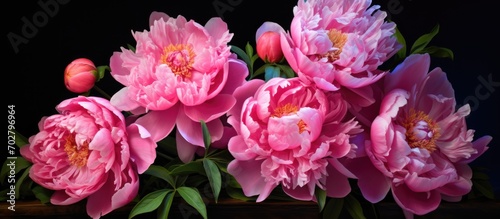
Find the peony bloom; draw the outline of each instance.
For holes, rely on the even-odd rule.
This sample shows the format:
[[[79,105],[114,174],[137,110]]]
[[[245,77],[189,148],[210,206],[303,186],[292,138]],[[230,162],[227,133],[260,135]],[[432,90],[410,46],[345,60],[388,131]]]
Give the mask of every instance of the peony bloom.
[[[241,184],[243,191],[246,196],[258,195],[257,202],[265,200],[276,186],[280,185],[285,193],[298,200],[315,200],[314,194],[316,187],[325,190],[328,196],[335,197],[343,197],[350,192],[348,177],[355,177],[341,165],[338,159],[350,155],[353,146],[350,141],[351,136],[361,131],[353,119],[346,119],[347,105],[338,93],[327,93],[313,86],[306,86],[297,78],[286,79],[277,77],[271,79],[265,83],[260,80],[251,80],[233,93],[239,103],[229,112],[228,122],[236,129],[237,135],[229,140],[228,149],[235,159],[229,163],[227,170]]]
[[[96,67],[92,61],[88,59],[84,58],[78,58],[73,61],[65,68],[64,75],[64,80],[66,88],[72,92],[77,93],[83,93],[89,91],[94,85],[97,79],[97,71]]]
[[[438,207],[442,199],[448,201],[458,201],[471,190],[471,183],[472,172],[468,164],[482,154],[488,149],[487,145],[491,140],[491,136],[485,136],[473,142],[474,130],[467,129],[465,118],[470,112],[470,107],[466,105],[462,106],[455,112],[456,103],[453,89],[445,74],[440,68],[436,68],[428,73],[430,65],[430,57],[427,53],[410,56],[391,73],[387,75],[384,81],[384,95],[380,103],[379,113],[372,122],[369,140],[366,145],[366,154],[372,164],[365,159],[361,158],[362,162],[352,162],[347,165],[358,177],[360,188],[366,198],[373,202],[380,200],[391,190],[394,198],[408,217],[429,213]],[[369,171],[376,168],[380,171]]]
[[[122,52],[115,52],[112,56],[110,61],[111,75],[125,87],[112,96],[111,103],[121,110],[128,111],[138,114],[146,113],[136,121],[147,128],[151,133],[154,140],[159,141],[169,134],[176,125],[177,150],[182,161],[187,162],[193,159],[196,149],[204,147],[200,122],[206,122],[213,142],[221,140],[224,135],[224,127],[220,118],[234,105],[235,100],[231,93],[236,87],[244,83],[248,72],[246,64],[230,52],[230,48],[227,44],[233,36],[227,29],[227,24],[219,18],[212,18],[203,26],[191,20],[187,21],[184,17],[180,16],[173,18],[161,12],[153,12],[150,16],[150,30],[132,34],[137,42],[135,51],[122,48]]]
[[[289,34],[282,34],[281,40],[284,56],[292,68],[304,82],[315,83],[319,88],[334,92],[342,87],[351,88],[358,88],[366,86],[382,78],[387,73],[377,69],[381,64],[392,56],[401,47],[394,36],[396,23],[385,21],[386,13],[379,10],[379,6],[370,6],[371,0],[299,0],[294,9],[294,17],[292,21]]]
[[[281,33],[285,32],[283,28],[276,23],[272,22],[265,22],[257,29],[256,36],[256,48],[258,56],[263,60],[270,63],[275,63],[281,61],[283,57],[283,53],[281,48],[280,37]]]
[[[29,173],[30,178],[38,184],[48,189],[55,191],[50,200],[53,205],[68,205],[87,198],[87,214],[93,218],[97,218],[129,203],[136,197],[139,187],[138,174],[143,173],[153,162],[156,156],[155,152],[156,144],[150,137],[149,132],[141,126],[134,123],[127,125],[123,115],[110,104],[108,100],[96,97],[78,97],[65,100],[56,107],[59,113],[42,119],[39,124],[40,132],[30,137],[29,144],[21,148],[22,156],[33,163]]]

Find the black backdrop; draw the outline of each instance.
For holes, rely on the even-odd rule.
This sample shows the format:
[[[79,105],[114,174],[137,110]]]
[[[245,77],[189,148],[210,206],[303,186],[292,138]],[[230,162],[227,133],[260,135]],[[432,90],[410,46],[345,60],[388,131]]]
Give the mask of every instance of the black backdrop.
[[[254,35],[257,28],[265,21],[279,22],[287,30],[292,17],[292,8],[297,1],[245,0],[212,0],[160,1],[156,0],[144,1],[103,1],[61,0],[29,0],[4,3],[2,13],[3,29],[2,50],[8,57],[3,63],[4,89],[7,105],[16,105],[16,129],[24,135],[29,136],[37,132],[37,123],[41,117],[55,113],[54,107],[61,101],[74,95],[65,89],[63,81],[63,71],[67,64],[74,59],[81,57],[88,57],[98,65],[108,65],[111,54],[122,46],[134,43],[131,31],[141,31],[148,28],[148,16],[153,11],[162,11],[173,17],[180,15],[203,24],[211,17],[220,16],[228,23],[229,29],[234,35],[231,44],[243,47],[247,41],[254,43]],[[496,158],[500,156],[500,123],[499,114],[500,72],[497,68],[499,45],[498,23],[495,23],[495,7],[485,0],[468,1],[444,0],[439,1],[425,0],[381,0],[372,2],[381,6],[397,24],[409,43],[413,42],[417,37],[430,31],[436,24],[440,24],[440,32],[430,44],[451,48],[455,55],[455,60],[435,59],[431,62],[434,67],[440,66],[446,72],[455,89],[458,104],[470,103],[473,111],[467,120],[469,128],[476,130],[476,137],[488,134],[494,137],[489,150],[471,165],[487,167],[498,197],[500,188],[500,166]],[[109,93],[113,93],[120,88],[108,74],[99,85]],[[12,42],[13,38],[21,41]],[[1,154],[5,154],[3,148]]]

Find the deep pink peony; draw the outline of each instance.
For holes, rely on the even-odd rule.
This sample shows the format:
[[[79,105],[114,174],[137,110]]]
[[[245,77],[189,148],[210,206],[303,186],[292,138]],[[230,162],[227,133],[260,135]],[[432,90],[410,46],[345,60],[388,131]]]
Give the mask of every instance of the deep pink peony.
[[[294,15],[291,25],[289,34],[282,34],[281,42],[284,55],[290,65],[304,81],[316,84],[319,88],[331,91],[337,90],[342,87],[351,88],[358,88],[366,86],[382,78],[387,73],[377,69],[381,64],[387,60],[401,48],[393,34],[395,33],[395,23],[385,21],[386,13],[380,10],[378,5],[371,6],[371,0],[299,0],[293,11]]]
[[[227,170],[241,185],[245,196],[253,196],[258,195],[257,202],[265,200],[275,187],[281,186],[285,193],[298,200],[315,200],[314,194],[316,187],[326,190],[328,196],[335,197],[343,197],[351,191],[347,177],[355,177],[339,163],[338,158],[349,156],[353,146],[350,142],[350,138],[355,134],[360,132],[356,120],[346,118],[347,104],[338,93],[326,92],[313,86],[306,86],[297,78],[286,79],[282,78],[273,78],[266,82],[255,79],[250,81],[235,91],[234,95],[239,103],[230,111],[228,121],[236,130],[238,135],[230,139],[228,149],[235,159],[229,163]]]
[[[272,22],[267,21],[263,23],[256,31],[256,47],[257,53],[260,58],[266,62],[273,63],[280,62],[283,58],[283,53],[281,47],[280,38],[281,34],[285,32],[283,28],[279,24]]]
[[[121,52],[115,52],[112,56],[110,62],[111,73],[114,78],[125,86],[111,98],[111,103],[121,110],[130,111],[136,114],[147,113],[136,121],[147,128],[151,133],[154,140],[158,141],[169,135],[176,125],[177,150],[182,161],[187,162],[193,159],[196,149],[204,147],[200,122],[206,122],[213,142],[221,140],[224,136],[224,126],[220,119],[236,102],[231,92],[238,86],[244,83],[248,72],[246,64],[230,52],[230,48],[227,44],[233,36],[227,29],[227,24],[219,18],[212,18],[203,26],[191,20],[187,21],[184,17],[180,16],[173,18],[161,12],[153,12],[150,16],[150,30],[133,34],[137,42],[135,51],[123,48]]]
[[[39,124],[40,132],[30,137],[29,144],[21,148],[22,156],[33,163],[29,173],[30,178],[38,184],[48,189],[55,191],[50,200],[53,205],[69,205],[87,198],[87,214],[93,218],[97,218],[129,203],[136,197],[139,187],[138,174],[143,173],[153,162],[156,156],[155,150],[156,144],[150,137],[150,133],[143,127],[137,124],[126,124],[124,116],[110,104],[108,100],[96,97],[85,97],[81,96],[65,100],[56,107],[59,113],[42,119]]]
[[[394,198],[409,218],[414,214],[422,215],[429,213],[437,208],[442,200],[451,201],[458,201],[471,190],[471,183],[472,172],[468,164],[482,154],[488,149],[487,145],[491,140],[491,136],[485,136],[473,141],[474,130],[467,129],[465,118],[470,112],[470,105],[464,105],[455,111],[456,103],[453,89],[445,74],[440,68],[436,68],[429,72],[430,58],[429,54],[419,54],[410,56],[391,73],[386,76],[383,85],[383,98],[380,102],[379,113],[374,119],[371,128],[365,150],[367,157],[351,162],[347,166],[358,176],[359,186],[367,200],[374,202],[381,200],[390,189]]]
[[[83,93],[89,91],[94,85],[97,79],[97,69],[93,62],[86,58],[79,58],[74,60],[65,68],[64,75],[64,82],[67,89],[72,92],[77,93]]]

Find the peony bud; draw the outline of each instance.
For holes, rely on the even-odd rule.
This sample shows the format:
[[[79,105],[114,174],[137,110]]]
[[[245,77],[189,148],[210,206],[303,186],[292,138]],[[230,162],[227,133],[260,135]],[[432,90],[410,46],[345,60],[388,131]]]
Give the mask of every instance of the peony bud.
[[[281,49],[280,40],[280,34],[277,32],[272,31],[268,31],[264,33],[258,38],[257,45],[256,50],[257,48],[257,53],[261,59],[267,62],[273,63],[278,62],[283,58],[283,53]]]
[[[64,80],[66,88],[72,92],[77,93],[83,93],[89,91],[93,87],[95,82],[97,78],[96,73],[97,75],[97,68],[91,60],[84,58],[78,58],[73,61],[65,68],[64,75]]]

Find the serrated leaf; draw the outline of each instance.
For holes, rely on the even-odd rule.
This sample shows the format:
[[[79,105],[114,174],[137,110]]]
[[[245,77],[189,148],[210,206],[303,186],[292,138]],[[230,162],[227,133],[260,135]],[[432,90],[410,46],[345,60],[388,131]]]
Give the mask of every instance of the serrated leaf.
[[[326,192],[324,190],[317,188],[316,187],[315,194],[319,208],[320,213],[322,211],[323,211],[324,208],[326,203]]]
[[[32,191],[36,198],[43,204],[49,203],[50,201],[50,199],[53,193],[53,191],[45,188],[41,186],[37,185],[32,188]]]
[[[322,216],[323,219],[337,219],[339,218],[341,213],[344,206],[344,199],[342,198],[331,198],[327,203],[323,211]]]
[[[147,213],[152,211],[158,208],[163,201],[165,197],[168,193],[172,192],[174,190],[168,189],[161,189],[163,190],[158,190],[150,193],[144,196],[133,208],[129,214],[129,219],[130,219],[140,214]]]
[[[418,38],[417,39],[412,46],[410,53],[413,54],[420,53],[420,51],[424,49],[439,31],[439,24],[438,24],[428,33],[423,35]]]
[[[204,172],[204,170],[202,162],[198,160],[199,161],[191,161],[191,162],[180,165],[173,169],[170,173],[172,176],[185,175],[194,174],[192,173],[203,174]]]
[[[211,137],[207,126],[205,122],[204,121],[200,121],[202,130],[204,146],[205,146],[205,151],[208,151],[209,147],[211,143]]]
[[[454,58],[454,54],[451,49],[446,48],[442,47],[433,46],[429,46],[421,50],[419,53],[427,53],[432,56],[434,57],[443,58],[450,58],[452,61]]]
[[[354,219],[366,219],[363,212],[361,205],[357,199],[351,195],[347,195],[345,199],[346,199],[346,204],[347,204],[346,208],[349,213],[353,218]]]
[[[217,202],[222,185],[222,181],[220,172],[217,166],[212,160],[208,159],[203,159],[203,165],[210,185],[213,193],[215,202],[217,203]]]
[[[150,167],[143,173],[146,174],[151,175],[164,180],[169,183],[172,187],[175,187],[175,181],[170,172],[165,168],[161,166],[155,165],[150,165]]]
[[[157,218],[161,219],[166,218],[164,219],[168,218],[169,213],[174,199],[175,193],[176,192],[169,192],[165,197],[160,207],[157,211]]]
[[[198,190],[195,189],[190,187],[180,187],[176,189],[178,190],[177,191],[182,198],[191,206],[197,210],[202,216],[205,219],[207,219],[207,212],[205,203],[204,203],[202,198],[198,191]]]

